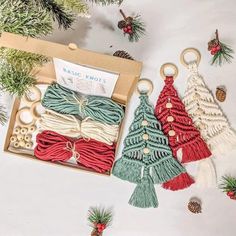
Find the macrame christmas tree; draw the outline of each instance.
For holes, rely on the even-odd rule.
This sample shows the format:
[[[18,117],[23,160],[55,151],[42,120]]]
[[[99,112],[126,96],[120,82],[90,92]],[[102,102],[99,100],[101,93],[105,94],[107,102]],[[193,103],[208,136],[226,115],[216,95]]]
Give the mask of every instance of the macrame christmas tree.
[[[170,146],[173,152],[174,157],[179,159],[183,163],[187,163],[200,160],[209,157],[211,154],[206,144],[201,137],[199,132],[194,126],[192,120],[188,115],[185,109],[184,105],[181,101],[176,90],[173,85],[174,80],[173,77],[166,77],[165,81],[165,85],[158,99],[155,110],[155,115],[160,121],[163,127],[163,131],[168,137]],[[166,182],[163,186],[164,188],[172,190],[176,190],[185,188],[191,185],[194,181],[188,175],[186,179],[177,177],[170,181]]]
[[[136,184],[137,185],[128,203],[137,207],[145,208],[152,207],[157,207],[158,203],[155,191],[154,184],[159,184],[167,181],[185,172],[185,169],[173,158],[171,149],[168,145],[168,140],[161,130],[161,126],[155,117],[153,108],[148,101],[148,97],[146,93],[141,93],[140,98],[140,104],[135,112],[135,117],[130,127],[129,132],[124,142],[124,147],[121,158],[115,163],[113,170],[113,174],[119,178]]]
[[[234,131],[231,127],[227,119],[221,110],[210,91],[207,87],[198,71],[197,63],[193,62],[194,63],[189,64],[189,76],[187,84],[187,87],[183,101],[189,114],[192,118],[195,125],[200,131],[203,138],[207,143],[209,147],[213,154],[217,155],[224,154],[231,149],[236,147],[236,135]]]

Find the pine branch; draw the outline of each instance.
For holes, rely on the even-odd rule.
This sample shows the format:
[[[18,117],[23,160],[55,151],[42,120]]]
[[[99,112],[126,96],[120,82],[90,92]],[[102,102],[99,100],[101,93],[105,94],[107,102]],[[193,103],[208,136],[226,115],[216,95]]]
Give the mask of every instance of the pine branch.
[[[88,5],[80,0],[56,0],[57,3],[64,6],[65,8],[70,10],[74,13],[79,14],[88,14],[88,9],[89,11]]]
[[[0,32],[3,31],[24,35],[25,36],[38,37],[46,35],[52,31],[52,19],[48,14],[46,10],[40,9],[30,2],[30,3],[26,4],[20,0],[12,0],[10,1],[0,0]]]
[[[0,105],[0,124],[3,125],[7,122],[7,115],[5,109],[6,108],[2,105]]]
[[[0,65],[0,88],[5,91],[9,92],[11,94],[15,94],[20,97],[21,96],[28,90],[28,88],[35,84],[35,79],[31,76],[29,75],[28,71],[20,70],[19,71],[10,64],[3,60],[1,60]]]
[[[112,218],[112,212],[109,208],[109,210],[104,209],[106,208],[90,207],[88,216],[88,220],[91,224],[92,227],[94,227],[94,225],[98,223],[105,224],[107,226],[109,226],[111,224]]]
[[[49,61],[50,60],[46,57],[38,54],[30,53],[14,49],[6,48],[0,48],[0,58],[4,58],[4,59],[7,63],[12,65],[16,70],[23,70],[28,72],[29,74],[33,68],[39,66],[41,66]]]
[[[105,6],[106,5],[116,4],[121,5],[121,3],[124,1],[122,0],[85,0],[88,2],[95,3],[96,4]]]
[[[222,179],[222,181],[219,187],[220,187],[220,190],[221,188],[223,192],[234,192],[236,195],[236,178],[229,176],[223,176]]]
[[[145,34],[145,24],[142,22],[141,17],[142,16],[138,15],[134,17],[131,24],[132,25],[132,29],[133,33],[131,34],[129,34],[129,41],[133,42],[137,42],[141,36]]]

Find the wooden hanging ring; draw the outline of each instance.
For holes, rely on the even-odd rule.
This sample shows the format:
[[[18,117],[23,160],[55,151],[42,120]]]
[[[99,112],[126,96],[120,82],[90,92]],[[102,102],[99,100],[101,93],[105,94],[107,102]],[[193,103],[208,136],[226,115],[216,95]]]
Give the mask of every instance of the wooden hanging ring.
[[[185,55],[188,53],[191,53],[195,55],[196,56],[196,60],[195,60],[198,66],[201,60],[201,55],[199,51],[200,50],[198,50],[194,48],[187,48],[184,50],[183,51],[180,56],[180,60],[182,64],[186,67],[188,67],[189,63],[187,63],[185,59]]]
[[[41,100],[41,93],[40,89],[35,86],[34,86],[30,88],[28,92],[25,92],[23,96],[22,95],[22,100],[26,105],[31,106],[33,103]],[[35,99],[33,100],[31,100],[27,94],[30,93],[31,93],[35,95]]]
[[[136,92],[139,94],[143,93],[141,92],[147,91],[147,94],[150,95],[152,93],[153,89],[153,84],[151,80],[144,78],[143,78],[139,80],[136,87]],[[147,90],[141,91],[139,87],[141,84],[146,86],[147,88]]]
[[[178,69],[176,65],[172,63],[166,63],[162,65],[160,69],[160,73],[162,78],[165,80],[168,75],[165,74],[165,70],[166,68],[170,68],[174,70],[174,74],[170,76],[173,76],[173,80],[174,78],[175,80],[178,75]]]
[[[22,108],[17,112],[16,117],[16,122],[19,126],[24,127],[29,127],[33,125],[34,125],[36,120],[33,118],[32,117],[32,121],[28,123],[25,122],[21,120],[21,114],[25,112],[31,113],[30,112],[30,108],[24,107]]]
[[[38,113],[36,109],[39,104],[40,106],[41,102],[42,101],[38,101],[34,103],[33,103],[31,107],[30,108],[30,112],[32,117],[37,120],[37,119],[41,118],[41,114]]]

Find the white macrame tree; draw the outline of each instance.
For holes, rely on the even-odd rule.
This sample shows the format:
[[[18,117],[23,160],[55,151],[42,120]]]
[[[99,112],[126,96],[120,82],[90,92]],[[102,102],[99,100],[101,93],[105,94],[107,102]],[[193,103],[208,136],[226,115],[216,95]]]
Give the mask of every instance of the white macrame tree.
[[[236,135],[234,131],[230,125],[226,117],[223,113],[221,109],[214,98],[211,92],[207,87],[202,77],[198,71],[198,66],[196,62],[188,64],[189,75],[187,83],[187,86],[183,100],[187,111],[193,120],[194,124],[199,130],[203,139],[205,140],[209,147],[212,153],[216,156],[224,154],[228,151],[236,146]],[[216,183],[216,172],[214,164],[212,158],[208,158],[199,162],[198,169],[198,173],[195,179],[197,185],[203,187],[208,186],[214,186]]]

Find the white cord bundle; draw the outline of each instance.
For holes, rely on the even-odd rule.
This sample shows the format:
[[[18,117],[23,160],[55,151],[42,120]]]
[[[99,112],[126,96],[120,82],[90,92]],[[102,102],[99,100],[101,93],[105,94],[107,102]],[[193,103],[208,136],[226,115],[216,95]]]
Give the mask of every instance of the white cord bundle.
[[[83,138],[94,139],[101,142],[111,145],[118,140],[117,139],[119,129],[119,125],[109,125],[87,118],[81,121],[76,118],[75,116],[71,115],[66,115],[55,112],[51,110],[47,110],[46,113],[42,114],[40,119],[38,120],[39,130],[51,130],[65,136],[76,138],[83,137]]]
[[[194,124],[200,131],[203,138],[207,143],[212,152],[216,155],[223,154],[231,149],[236,147],[236,135],[234,131],[231,127],[227,119],[221,110],[210,91],[205,84],[203,79],[198,72],[198,68],[196,63],[190,63],[189,66],[189,75],[187,87],[183,101],[186,107],[187,111],[193,120]]]

